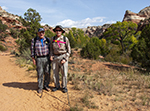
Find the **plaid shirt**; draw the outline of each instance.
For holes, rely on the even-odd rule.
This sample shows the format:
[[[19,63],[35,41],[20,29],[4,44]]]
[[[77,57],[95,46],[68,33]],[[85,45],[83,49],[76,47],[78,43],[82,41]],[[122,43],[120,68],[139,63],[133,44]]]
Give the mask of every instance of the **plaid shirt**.
[[[32,39],[32,41],[31,41],[31,57],[34,57],[34,55],[36,56],[46,56],[46,55],[49,55],[50,51],[49,51],[50,44],[49,44],[50,42],[48,43],[48,41],[46,41],[46,38],[44,37],[44,39],[43,39],[43,47],[39,37],[38,36],[36,40],[36,43],[35,43],[35,51],[34,51],[34,38]],[[34,53],[35,52],[35,54]],[[49,39],[49,38],[48,38]],[[49,41],[50,41],[50,40]]]

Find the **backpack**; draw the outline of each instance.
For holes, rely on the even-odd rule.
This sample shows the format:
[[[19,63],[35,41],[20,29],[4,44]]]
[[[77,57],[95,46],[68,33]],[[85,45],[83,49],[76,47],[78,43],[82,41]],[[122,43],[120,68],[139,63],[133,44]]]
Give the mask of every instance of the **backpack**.
[[[34,39],[34,59],[35,57],[35,46],[37,38],[36,36]],[[46,37],[45,37],[47,42],[48,42],[49,45],[50,41],[47,37]],[[50,46],[48,46],[49,52],[50,50]]]
[[[66,41],[66,37],[64,35],[63,38],[64,42],[66,42]],[[53,40],[56,40],[56,36],[55,37],[54,35]],[[67,48],[66,43],[65,44],[66,50]],[[54,43],[54,41],[51,42]]]

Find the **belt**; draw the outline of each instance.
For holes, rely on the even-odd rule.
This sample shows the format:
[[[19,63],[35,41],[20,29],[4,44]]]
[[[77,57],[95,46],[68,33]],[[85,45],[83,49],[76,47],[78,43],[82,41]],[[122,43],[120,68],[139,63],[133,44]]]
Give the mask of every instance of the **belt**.
[[[59,56],[67,53],[62,53],[60,54],[55,54],[53,55]]]
[[[37,58],[49,57],[48,56],[50,55],[46,55],[42,56],[37,56]]]

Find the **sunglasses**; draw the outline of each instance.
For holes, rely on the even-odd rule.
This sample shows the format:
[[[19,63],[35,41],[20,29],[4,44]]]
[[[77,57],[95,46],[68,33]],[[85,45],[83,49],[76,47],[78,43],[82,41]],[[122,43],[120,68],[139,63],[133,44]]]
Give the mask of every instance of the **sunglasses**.
[[[56,32],[59,31],[59,32],[63,30],[56,30]]]

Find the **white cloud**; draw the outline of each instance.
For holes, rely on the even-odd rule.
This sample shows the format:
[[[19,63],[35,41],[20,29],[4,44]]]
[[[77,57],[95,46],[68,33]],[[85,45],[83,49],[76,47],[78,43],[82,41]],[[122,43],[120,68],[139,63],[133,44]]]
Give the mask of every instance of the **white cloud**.
[[[106,24],[112,24],[117,22],[112,20],[111,21],[107,21]]]
[[[5,6],[0,7],[4,10],[5,10],[9,9]]]
[[[64,27],[74,27],[83,28],[89,26],[90,26],[95,23],[102,23],[103,22],[105,17],[95,17],[93,18],[87,18],[80,21],[74,21],[70,19],[67,19],[57,23],[57,26],[59,24],[63,26]]]

